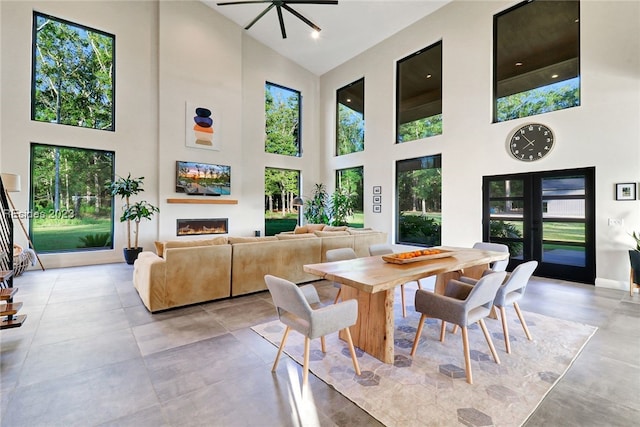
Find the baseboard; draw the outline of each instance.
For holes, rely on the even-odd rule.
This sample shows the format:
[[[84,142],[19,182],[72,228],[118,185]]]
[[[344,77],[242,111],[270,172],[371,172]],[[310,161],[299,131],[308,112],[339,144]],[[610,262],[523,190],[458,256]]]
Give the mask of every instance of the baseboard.
[[[596,278],[595,282],[595,286],[605,288],[623,290],[629,290],[629,282],[618,281],[609,279],[600,278]]]

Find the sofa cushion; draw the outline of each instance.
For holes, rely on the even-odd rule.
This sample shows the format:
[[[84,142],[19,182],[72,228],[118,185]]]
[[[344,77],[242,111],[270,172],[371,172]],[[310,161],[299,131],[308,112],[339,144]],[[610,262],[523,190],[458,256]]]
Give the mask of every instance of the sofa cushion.
[[[277,239],[282,240],[288,240],[306,238],[316,238],[317,236],[313,233],[305,233],[301,234],[280,234],[276,235]]]
[[[293,234],[304,234],[309,232],[307,225],[303,226],[296,225],[295,229],[293,230]]]
[[[218,245],[228,244],[228,239],[225,235],[212,238],[208,239],[194,240],[177,240],[161,242],[157,241],[155,243],[156,251],[159,257],[163,257],[165,249],[175,248],[196,247]]]
[[[348,236],[351,234],[347,231],[326,231],[322,230],[324,231],[314,231],[313,235],[314,234],[318,237],[324,237],[343,236]]]
[[[323,231],[326,226],[325,224],[306,224],[305,226],[307,227],[308,231],[308,232],[312,233],[315,231]]]
[[[229,236],[228,240],[230,244],[235,244],[250,243],[268,241],[276,241],[279,239],[275,236],[270,236],[252,237],[254,236],[246,237],[233,237]]]

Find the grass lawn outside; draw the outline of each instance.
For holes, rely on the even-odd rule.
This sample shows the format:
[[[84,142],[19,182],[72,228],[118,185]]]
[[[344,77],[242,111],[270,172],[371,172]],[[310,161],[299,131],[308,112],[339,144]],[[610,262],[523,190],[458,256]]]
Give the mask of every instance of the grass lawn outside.
[[[112,234],[112,225],[109,219],[103,220],[91,220],[91,222],[83,223],[76,220],[49,222],[38,220],[34,220],[32,227],[31,237],[36,251],[42,253],[81,250],[85,250],[89,248],[80,248],[84,245],[79,238],[89,235],[101,233],[107,233]],[[112,238],[110,244],[107,248],[112,248]]]

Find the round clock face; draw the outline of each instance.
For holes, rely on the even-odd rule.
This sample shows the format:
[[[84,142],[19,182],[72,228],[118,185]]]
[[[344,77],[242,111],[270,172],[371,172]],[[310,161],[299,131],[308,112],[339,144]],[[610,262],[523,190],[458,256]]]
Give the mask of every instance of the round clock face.
[[[508,142],[508,150],[515,159],[528,162],[540,159],[547,155],[553,147],[554,143],[554,136],[552,131],[544,125],[532,123],[522,126],[513,132]]]

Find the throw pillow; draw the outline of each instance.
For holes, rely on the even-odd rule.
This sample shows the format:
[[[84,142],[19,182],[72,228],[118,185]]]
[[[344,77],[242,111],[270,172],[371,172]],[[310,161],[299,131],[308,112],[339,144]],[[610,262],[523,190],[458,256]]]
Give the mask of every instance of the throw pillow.
[[[299,226],[297,224],[293,232],[295,234],[304,234],[309,232],[308,227],[306,226]]]
[[[308,231],[309,232],[311,233],[315,231],[321,231],[327,226],[324,224],[306,224]]]

